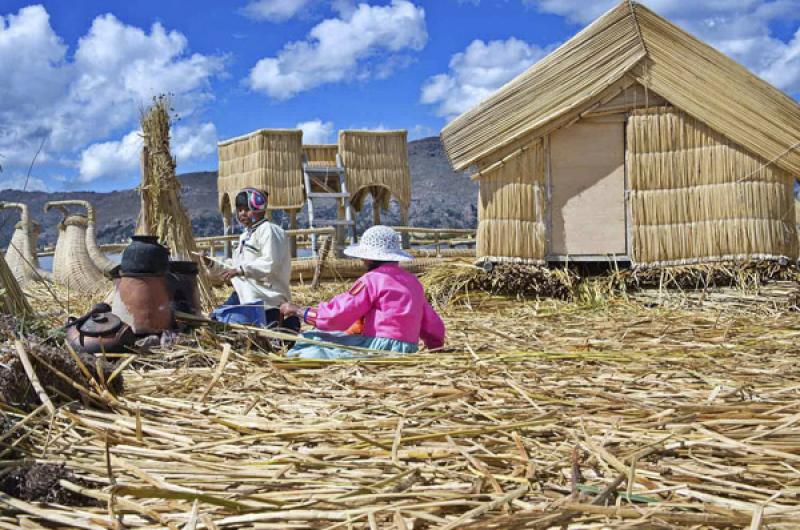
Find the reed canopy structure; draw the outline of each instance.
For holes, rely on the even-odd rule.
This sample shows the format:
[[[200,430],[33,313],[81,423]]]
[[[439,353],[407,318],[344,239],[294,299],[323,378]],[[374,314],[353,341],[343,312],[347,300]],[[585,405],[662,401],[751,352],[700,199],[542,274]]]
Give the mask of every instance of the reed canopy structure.
[[[380,221],[380,208],[387,209],[392,197],[396,198],[400,206],[402,219],[407,219],[411,198],[411,181],[408,163],[407,134],[406,130],[386,131],[342,130],[339,134],[337,144],[303,144],[301,129],[261,129],[246,135],[223,141],[218,144],[219,165],[218,182],[219,206],[226,228],[230,227],[234,210],[233,204],[236,193],[245,187],[252,187],[266,191],[269,195],[269,210],[283,210],[289,214],[291,228],[295,228],[298,213],[313,195],[331,192],[338,194],[342,200],[339,208],[342,217],[345,203],[357,211],[361,210],[368,195],[373,197],[374,219]],[[326,168],[330,170],[330,183],[310,178],[311,189],[306,189],[305,172],[319,176]],[[339,170],[344,170],[345,189],[333,189]]]
[[[625,1],[599,18],[565,44],[444,128],[440,136],[455,170],[472,169],[480,184],[477,257],[493,261],[547,262],[569,260],[599,261],[611,258],[645,267],[733,260],[798,259],[798,242],[793,184],[800,171],[800,105],[723,54],[636,2]]]

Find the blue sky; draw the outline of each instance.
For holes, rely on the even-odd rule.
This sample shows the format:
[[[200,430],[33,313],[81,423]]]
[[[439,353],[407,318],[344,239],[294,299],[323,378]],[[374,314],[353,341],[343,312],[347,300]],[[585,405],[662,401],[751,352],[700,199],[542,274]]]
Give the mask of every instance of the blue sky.
[[[107,190],[133,187],[138,181],[138,111],[155,93],[172,92],[179,119],[173,131],[173,147],[181,172],[216,169],[216,142],[260,128],[302,127],[306,142],[335,141],[336,130],[347,128],[408,128],[411,139],[437,134],[445,123],[524,70],[614,4],[616,0],[250,0],[137,1],[61,0],[38,3],[3,0],[0,4],[0,130],[0,188],[23,186],[33,154],[43,145],[27,189],[70,190],[78,189]],[[800,0],[649,0],[647,5],[730,55],[794,97],[800,96]]]

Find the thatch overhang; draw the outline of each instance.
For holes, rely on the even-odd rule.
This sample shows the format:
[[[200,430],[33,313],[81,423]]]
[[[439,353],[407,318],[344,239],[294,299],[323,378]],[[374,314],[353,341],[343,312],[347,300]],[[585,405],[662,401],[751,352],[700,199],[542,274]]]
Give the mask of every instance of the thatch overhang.
[[[454,169],[463,170],[518,143],[529,143],[590,108],[619,85],[624,88],[625,79],[632,79],[657,93],[676,107],[753,153],[794,174],[800,174],[800,105],[788,96],[725,55],[637,3],[624,1],[594,22],[551,54],[508,83],[476,107],[458,117],[443,129],[441,137]]]

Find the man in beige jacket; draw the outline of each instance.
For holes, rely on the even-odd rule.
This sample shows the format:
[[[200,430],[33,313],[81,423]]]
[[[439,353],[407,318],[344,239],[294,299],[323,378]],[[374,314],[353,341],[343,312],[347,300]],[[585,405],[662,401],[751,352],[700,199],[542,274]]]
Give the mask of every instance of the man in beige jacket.
[[[288,318],[282,322],[279,310],[280,305],[291,300],[290,284],[291,272],[291,259],[288,242],[285,232],[278,226],[266,219],[267,203],[267,193],[251,188],[246,188],[237,194],[235,204],[238,220],[245,228],[239,239],[239,243],[231,259],[225,260],[224,264],[211,262],[210,271],[232,284],[234,291],[225,303],[224,306],[238,306],[263,304],[265,310],[267,326],[278,326],[296,331],[300,329],[300,322],[298,318]]]

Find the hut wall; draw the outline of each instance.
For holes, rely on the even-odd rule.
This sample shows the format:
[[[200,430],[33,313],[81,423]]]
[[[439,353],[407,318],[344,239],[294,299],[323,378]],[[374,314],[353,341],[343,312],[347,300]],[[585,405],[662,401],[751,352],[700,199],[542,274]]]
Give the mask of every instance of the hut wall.
[[[222,142],[218,145],[219,165],[218,187],[220,207],[222,210],[226,199],[232,203],[236,193],[246,186],[268,191],[269,195],[269,209],[300,209],[304,203],[304,188],[302,172],[302,130],[260,130],[248,135]]]
[[[361,209],[367,192],[372,193],[375,198],[386,204],[390,194],[396,197],[402,208],[407,210],[410,206],[411,198],[411,181],[408,163],[407,131],[340,131],[338,144],[339,152],[346,170],[346,179],[353,207],[357,210]]]
[[[479,181],[479,221],[477,233],[477,257],[496,261],[513,261],[544,262],[546,251],[545,203],[545,152],[542,139],[537,139],[523,152],[482,176]]]
[[[796,259],[798,255],[798,240],[791,174],[750,153],[691,117],[670,107],[633,111],[627,126],[628,167],[633,228],[633,260],[640,265],[669,265],[728,260],[789,258]]]

